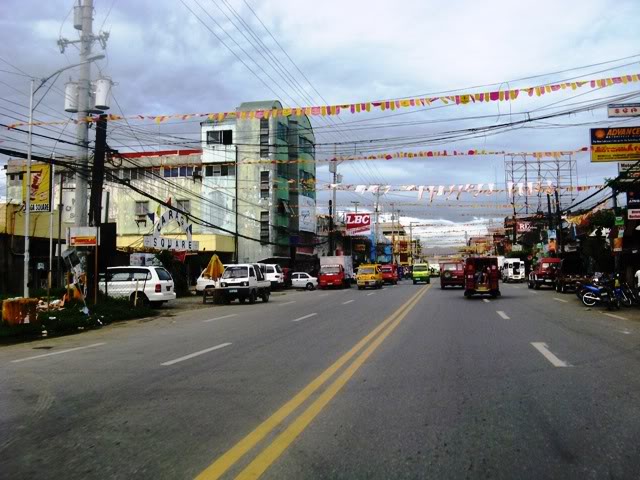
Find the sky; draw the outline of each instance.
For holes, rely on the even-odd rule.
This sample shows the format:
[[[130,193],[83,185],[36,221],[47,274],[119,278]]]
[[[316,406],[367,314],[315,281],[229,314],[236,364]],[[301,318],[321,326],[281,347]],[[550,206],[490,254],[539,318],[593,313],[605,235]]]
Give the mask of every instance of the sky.
[[[229,0],[95,0],[94,30],[109,32],[106,55],[93,69],[94,77],[101,73],[114,79],[112,113],[159,114],[230,111],[244,101],[278,99],[289,106],[360,102],[431,94],[444,91],[471,92],[539,85],[573,79],[588,79],[640,72],[640,49],[640,2],[615,0],[547,1],[528,2],[400,0],[392,3],[379,1]],[[449,132],[491,126],[569,109],[575,104],[640,92],[638,84],[596,90],[582,89],[535,98],[521,97],[513,101],[354,115],[346,113],[333,120],[311,120],[316,130],[318,159],[332,158],[334,149],[341,153],[371,151],[484,149],[514,152],[529,151],[570,150],[589,145],[589,127],[610,125],[605,108],[530,123],[501,133],[438,141]],[[0,5],[0,123],[25,120],[30,75],[40,78],[77,61],[77,51],[72,45],[62,55],[55,42],[62,36],[74,41],[78,36],[71,23],[73,0],[3,0]],[[504,156],[494,156],[351,162],[338,166],[345,184],[435,185],[505,183]],[[417,193],[391,192],[380,199],[383,213],[399,208],[401,221],[445,225],[416,228],[428,247],[461,243],[466,235],[481,233],[487,221],[500,222],[506,210],[491,205],[507,203],[504,194],[480,199],[465,195],[456,205],[442,198],[418,200]],[[180,135],[188,146],[199,139],[197,120],[156,125],[151,122],[133,122],[138,140],[126,124],[113,128],[110,134],[121,150],[156,149],[159,135]],[[38,107],[38,120],[68,119],[62,107],[64,82],[75,73],[71,70],[61,75]],[[577,154],[577,184],[597,184],[616,173],[616,164],[591,164],[588,153]],[[364,212],[375,202],[372,194],[338,193],[338,210],[350,210],[358,200]],[[0,129],[0,147],[24,149],[25,134]],[[72,128],[53,126],[34,130],[55,137],[74,134]],[[318,165],[318,181],[324,184],[331,179],[326,164]],[[330,192],[322,191],[318,196],[319,212],[326,210]],[[36,153],[50,153],[52,145],[40,140]],[[71,153],[69,144],[54,147],[60,154]],[[623,125],[634,125],[634,120],[624,119]]]

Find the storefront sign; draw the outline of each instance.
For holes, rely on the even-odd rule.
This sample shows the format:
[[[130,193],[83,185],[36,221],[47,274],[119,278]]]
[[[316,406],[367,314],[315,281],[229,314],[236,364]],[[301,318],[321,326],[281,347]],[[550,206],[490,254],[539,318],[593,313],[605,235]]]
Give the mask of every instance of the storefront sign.
[[[622,252],[623,248],[623,238],[618,237],[613,239],[613,251],[616,252]]]
[[[627,214],[628,212],[627,218],[630,220],[640,220],[640,209],[628,209]]]
[[[74,247],[94,247],[99,244],[99,229],[96,227],[71,227],[69,230],[69,246]]]
[[[616,216],[615,219],[615,226],[624,226],[624,217],[622,216]]]
[[[609,162],[636,161],[640,160],[640,127],[632,126],[633,127],[599,128],[591,129],[591,162]]]
[[[350,213],[346,213],[346,236],[361,235],[366,235],[370,234],[371,230],[371,223],[370,214]]]
[[[51,178],[51,166],[44,164],[31,164],[31,178],[27,186],[27,178],[25,174],[23,177],[23,189],[22,196],[24,201],[26,198],[26,192],[29,191],[30,197],[30,212],[51,212],[51,189],[52,185]]]
[[[315,200],[304,195],[300,194],[298,198],[299,230],[307,232],[316,233],[316,205]]]
[[[176,239],[157,236],[144,236],[143,242],[145,247],[150,248],[154,248],[163,250],[178,251],[191,251],[199,249],[199,242],[190,240]]]
[[[517,224],[517,233],[525,233],[530,232],[533,230],[533,226],[532,222],[522,221],[518,221]]]
[[[199,250],[199,242],[192,240],[192,224],[188,222],[188,218],[184,215],[174,210],[168,210],[158,218],[156,223],[153,228],[153,235],[147,235],[143,237],[143,245],[148,248],[173,251],[195,251]],[[163,237],[160,234],[163,228],[170,223],[177,224],[186,235],[187,239],[179,239]]]
[[[627,200],[627,207],[630,208],[640,208],[640,191],[635,190],[637,191],[630,191],[626,192]]]
[[[627,104],[614,104],[608,105],[608,117],[631,117],[640,116],[640,103],[629,103]]]

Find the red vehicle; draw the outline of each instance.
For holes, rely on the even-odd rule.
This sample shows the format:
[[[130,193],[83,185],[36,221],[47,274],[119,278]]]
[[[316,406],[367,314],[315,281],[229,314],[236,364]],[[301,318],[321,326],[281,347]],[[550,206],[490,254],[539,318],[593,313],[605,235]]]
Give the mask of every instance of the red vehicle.
[[[498,258],[494,257],[470,257],[466,259],[464,271],[465,282],[464,287],[465,287],[464,296],[468,298],[474,295],[489,295],[494,298],[500,295],[499,284]]]
[[[440,281],[441,289],[443,289],[447,286],[459,286],[464,288],[465,284],[464,262],[460,261],[453,261],[440,264]]]
[[[538,289],[543,285],[551,287],[555,287],[556,275],[557,271],[561,265],[561,258],[541,258],[537,263],[534,269],[529,273],[528,280],[528,288]]]
[[[398,281],[398,272],[397,265],[393,264],[387,264],[380,267],[383,279],[383,283],[387,283],[391,284],[396,285]]]
[[[349,288],[350,286],[350,280],[345,271],[344,266],[337,264],[333,265],[321,265],[320,272],[318,278],[318,287],[322,289],[330,287]]]

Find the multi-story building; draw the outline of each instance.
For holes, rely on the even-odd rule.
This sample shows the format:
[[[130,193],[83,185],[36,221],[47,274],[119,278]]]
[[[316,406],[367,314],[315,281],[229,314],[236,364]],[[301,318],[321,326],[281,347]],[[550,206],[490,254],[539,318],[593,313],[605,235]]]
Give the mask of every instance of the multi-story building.
[[[237,214],[215,219],[225,228],[234,231],[238,225],[238,260],[242,262],[266,259],[276,257],[289,258],[293,264],[300,264],[313,257],[313,247],[316,242],[315,174],[315,139],[309,119],[305,116],[285,117],[270,118],[227,119],[223,121],[210,120],[202,123],[203,167],[220,173],[205,181],[206,190],[216,203],[228,202],[224,205],[234,211],[233,202],[237,200]],[[237,112],[248,111],[282,109],[281,103],[276,101],[242,103]],[[229,172],[237,172],[237,178]]]

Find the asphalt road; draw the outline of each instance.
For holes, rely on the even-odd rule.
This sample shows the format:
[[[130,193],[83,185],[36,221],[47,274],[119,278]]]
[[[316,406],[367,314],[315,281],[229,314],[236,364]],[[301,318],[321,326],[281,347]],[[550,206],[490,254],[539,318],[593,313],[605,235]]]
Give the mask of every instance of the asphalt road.
[[[0,478],[129,479],[236,478],[537,478],[639,478],[640,468],[640,322],[629,319],[638,313],[625,310],[614,312],[583,308],[572,294],[528,290],[525,285],[502,285],[502,297],[494,300],[464,299],[461,290],[440,290],[437,278],[430,287],[403,282],[381,290],[292,292],[272,298],[269,304],[212,306],[149,321],[122,323],[84,334],[0,348]]]

